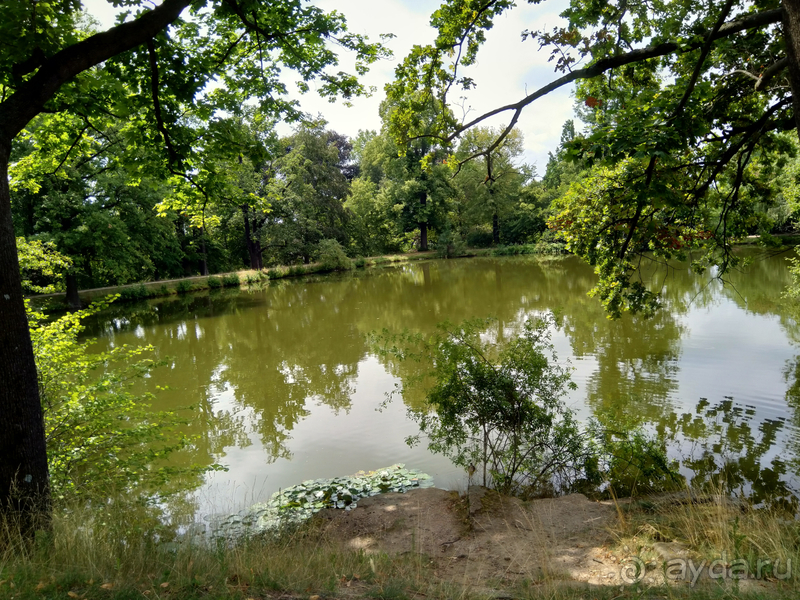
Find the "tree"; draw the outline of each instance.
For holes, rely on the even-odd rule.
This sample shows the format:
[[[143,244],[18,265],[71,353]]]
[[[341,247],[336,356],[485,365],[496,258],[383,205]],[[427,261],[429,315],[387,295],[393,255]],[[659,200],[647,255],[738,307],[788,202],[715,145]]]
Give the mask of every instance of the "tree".
[[[563,14],[565,25],[552,31],[524,31],[522,37],[550,49],[562,76],[521,99],[462,123],[440,110],[433,126],[420,127],[413,115],[433,99],[445,106],[452,95],[475,84],[467,73],[496,17],[514,8],[511,0],[449,0],[430,19],[439,34],[434,44],[415,48],[397,69],[397,79],[387,90],[396,107],[391,128],[400,141],[426,136],[445,146],[470,129],[497,115],[510,115],[508,125],[484,150],[485,157],[502,143],[527,107],[557,88],[575,82],[588,130],[567,144],[567,154],[593,169],[561,206],[562,214],[551,222],[573,250],[595,265],[601,279],[596,291],[614,316],[622,310],[654,310],[659,296],[634,281],[641,259],[686,258],[689,248],[706,251],[695,268],[718,264],[721,276],[737,262],[731,251],[731,239],[759,226],[758,203],[746,194],[755,182],[751,162],[783,145],[779,131],[797,128],[800,118],[800,5],[790,1],[761,0],[753,3],[731,0],[712,8],[695,1],[654,3],[625,0],[606,2],[572,2]],[[573,68],[581,60],[586,66]]]
[[[272,114],[298,118],[298,107],[284,97],[285,86],[277,77],[282,66],[299,73],[301,89],[308,90],[308,81],[319,77],[321,94],[351,96],[363,91],[355,76],[327,71],[338,59],[329,42],[357,52],[357,71],[361,73],[384,52],[383,48],[347,31],[340,13],[328,14],[314,6],[283,0],[267,3],[256,0],[166,0],[151,9],[141,0],[116,1],[138,11],[133,18],[104,32],[88,33],[78,26],[81,4],[75,0],[54,0],[50,2],[5,2],[0,5],[0,38],[5,46],[0,58],[0,323],[0,432],[0,510],[20,511],[28,516],[49,511],[47,458],[36,371],[24,308],[11,211],[8,167],[15,139],[36,116],[44,112],[70,112],[90,121],[109,112],[137,124],[141,143],[163,148],[167,170],[187,173],[183,160],[192,153],[191,127],[184,127],[186,110],[193,109],[195,118],[208,119],[221,109],[232,112],[252,98],[260,98],[262,107]],[[123,94],[119,82],[128,82],[136,93]],[[212,80],[223,84],[211,91],[207,87]]]
[[[196,143],[193,149],[192,169],[188,171],[175,171],[171,178],[175,193],[163,200],[158,206],[159,214],[166,215],[174,211],[184,216],[193,232],[198,232],[201,261],[201,274],[209,273],[209,244],[214,243],[208,234],[225,220],[231,221],[234,214],[241,217],[245,244],[251,269],[262,268],[258,231],[263,224],[270,209],[269,200],[263,194],[259,195],[260,175],[272,149],[276,146],[271,122],[258,112],[245,107],[239,114],[214,118],[207,122],[193,121]]]
[[[98,287],[182,275],[183,251],[172,219],[158,219],[153,207],[172,191],[170,187],[146,174],[143,169],[129,166],[137,162],[141,165],[152,161],[155,149],[146,149],[129,142],[130,131],[117,118],[94,119],[91,130],[80,116],[62,114],[42,115],[27,127],[15,148],[10,174],[12,181],[12,210],[16,234],[54,243],[58,250],[72,259],[72,269],[67,273],[68,295],[77,294],[77,286]]]
[[[519,207],[522,197],[523,186],[533,173],[532,169],[526,165],[515,165],[523,150],[523,141],[521,133],[514,131],[494,151],[484,156],[481,151],[500,133],[490,128],[477,127],[464,134],[455,157],[461,160],[474,154],[479,154],[476,159],[462,164],[454,179],[454,185],[459,189],[462,202],[458,216],[459,226],[465,235],[470,228],[474,231],[489,223],[491,235],[490,243],[496,245],[501,243],[501,220],[505,223]],[[475,243],[467,239],[470,246]]]
[[[347,204],[356,214],[361,224],[361,228],[369,242],[364,245],[380,252],[408,249],[412,241],[420,251],[428,250],[428,230],[440,231],[446,227],[447,205],[454,192],[451,182],[452,172],[440,156],[424,166],[421,161],[435,148],[424,139],[399,145],[386,130],[379,134],[364,140],[359,155],[360,177],[354,181],[353,194]],[[387,123],[394,108],[385,101],[381,108],[383,119]]]
[[[318,244],[325,239],[334,239],[347,246],[347,214],[343,206],[355,168],[350,159],[351,145],[346,136],[325,128],[327,124],[323,119],[300,125],[294,135],[282,139],[276,158],[268,163],[262,171],[262,195],[268,199],[272,209],[263,222],[264,251],[269,249],[272,262],[290,264],[299,261],[309,263],[316,253]]]

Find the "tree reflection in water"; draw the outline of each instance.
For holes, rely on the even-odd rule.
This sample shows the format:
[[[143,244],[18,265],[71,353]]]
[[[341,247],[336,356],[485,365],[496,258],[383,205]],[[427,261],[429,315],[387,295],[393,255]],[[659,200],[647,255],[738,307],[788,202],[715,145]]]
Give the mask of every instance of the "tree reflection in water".
[[[331,420],[328,435],[345,437],[350,448],[358,448],[363,431],[348,430],[346,417],[354,410],[353,398],[366,389],[371,402],[380,403],[393,385],[415,377],[419,366],[371,355],[366,336],[376,330],[432,332],[438,322],[490,317],[498,319],[492,335],[502,339],[512,335],[526,316],[552,310],[558,314],[559,355],[565,359],[570,352],[580,390],[568,403],[607,426],[621,429],[644,424],[686,457],[685,468],[693,482],[705,485],[724,480],[731,489],[745,489],[760,501],[771,495],[790,497],[798,470],[798,416],[800,356],[787,363],[781,379],[761,396],[728,381],[764,364],[753,361],[762,351],[756,347],[729,348],[717,340],[715,353],[736,351],[736,364],[714,363],[707,374],[698,359],[712,356],[704,350],[707,322],[724,314],[743,320],[763,319],[749,326],[757,330],[767,322],[782,339],[775,342],[783,357],[791,356],[788,344],[799,341],[797,321],[777,300],[788,278],[781,256],[754,261],[745,275],[734,275],[731,288],[692,274],[686,266],[643,275],[663,286],[664,308],[652,320],[628,315],[610,322],[595,299],[585,296],[594,283],[592,268],[571,257],[556,260],[523,257],[436,261],[332,276],[270,282],[248,292],[226,290],[113,307],[93,326],[102,346],[140,341],[153,344],[161,357],[172,357],[170,368],[158,371],[146,385],[172,388],[158,397],[160,411],[195,404],[197,417],[188,430],[199,438],[180,460],[202,464],[223,463],[238,450],[260,446],[260,463],[267,465],[293,456],[298,428],[323,409]],[[424,396],[409,393],[403,401],[416,407]],[[767,375],[760,371],[751,377],[755,383]],[[738,399],[714,400],[730,393]],[[392,376],[377,376],[381,366]],[[739,320],[721,327],[739,328]],[[710,397],[696,404],[689,398]]]

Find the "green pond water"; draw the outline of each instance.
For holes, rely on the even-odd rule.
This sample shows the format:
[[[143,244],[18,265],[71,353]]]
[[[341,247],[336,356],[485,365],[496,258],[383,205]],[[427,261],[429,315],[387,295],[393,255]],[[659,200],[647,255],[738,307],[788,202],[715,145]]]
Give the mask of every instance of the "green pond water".
[[[546,260],[524,257],[439,260],[345,274],[273,282],[246,291],[226,290],[113,307],[90,325],[87,335],[98,338],[98,347],[150,343],[170,362],[141,383],[145,390],[167,385],[170,390],[157,392],[155,409],[166,410],[195,405],[188,431],[198,435],[194,444],[171,459],[177,464],[224,464],[229,471],[209,473],[190,496],[199,513],[234,511],[268,498],[274,492],[307,479],[337,477],[398,463],[432,474],[438,487],[466,488],[466,474],[421,446],[409,449],[404,440],[418,431],[406,417],[406,404],[420,401],[412,393],[381,406],[414,365],[388,363],[372,354],[366,334],[382,329],[431,331],[439,321],[491,316],[500,320],[493,333],[508,336],[527,315],[556,310],[559,326],[552,335],[560,361],[571,363],[578,388],[565,399],[582,419],[592,416],[620,430],[642,423],[669,442],[672,455],[684,458],[684,474],[704,481],[726,463],[728,478],[759,498],[774,492],[790,494],[797,488],[800,390],[800,330],[780,303],[780,295],[789,280],[785,256],[751,252],[754,260],[744,273],[733,274],[728,285],[691,274],[686,265],[653,275],[664,289],[667,307],[650,320],[633,316],[610,322],[597,301],[585,295],[595,281],[592,269],[573,257]]]

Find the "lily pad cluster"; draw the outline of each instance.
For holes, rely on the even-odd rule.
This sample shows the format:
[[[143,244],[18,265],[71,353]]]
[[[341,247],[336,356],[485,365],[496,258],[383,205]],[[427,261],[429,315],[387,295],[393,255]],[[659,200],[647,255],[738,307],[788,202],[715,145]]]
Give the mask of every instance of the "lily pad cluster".
[[[221,519],[213,519],[210,525],[210,532],[213,537],[234,538],[274,530],[284,526],[304,521],[323,508],[332,508],[350,510],[357,507],[358,501],[363,498],[389,492],[405,492],[411,489],[432,487],[434,483],[431,476],[417,470],[407,469],[402,463],[368,472],[361,471],[351,476],[311,480],[283,489],[272,495],[268,502],[256,504],[245,510]]]

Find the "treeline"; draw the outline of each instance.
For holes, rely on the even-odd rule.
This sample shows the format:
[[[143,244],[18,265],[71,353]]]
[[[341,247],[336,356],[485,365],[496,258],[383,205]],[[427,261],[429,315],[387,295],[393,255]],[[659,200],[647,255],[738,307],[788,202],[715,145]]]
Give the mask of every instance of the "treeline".
[[[140,138],[141,128],[106,115],[82,118],[60,114],[39,116],[17,144],[12,169],[12,210],[28,292],[81,289],[317,261],[322,251],[342,251],[350,257],[433,249],[448,257],[466,248],[557,242],[547,224],[578,189],[586,193],[589,167],[569,155],[577,137],[573,120],[565,123],[559,148],[551,154],[544,176],[537,180],[535,167],[522,163],[523,138],[516,130],[489,154],[484,151],[500,133],[488,127],[468,130],[453,155],[438,158],[425,138],[400,146],[387,131],[361,131],[354,140],[333,130],[322,120],[301,123],[289,137],[276,136],[274,123],[253,110],[234,117],[188,121],[190,158],[179,163],[166,163],[157,140]],[[751,191],[755,206],[748,232],[766,234],[793,228],[797,206],[795,146],[788,137],[782,152],[754,163]],[[52,286],[54,264],[67,277]]]
[[[431,148],[424,140],[401,148],[386,131],[362,131],[354,140],[333,130],[322,120],[300,123],[288,137],[277,137],[273,122],[251,109],[239,115],[205,121],[189,117],[180,132],[193,140],[170,140],[170,144],[184,144],[182,162],[164,161],[163,140],[142,138],[142,126],[106,115],[45,114],[36,119],[16,144],[11,171],[12,203],[15,232],[21,252],[38,248],[40,260],[23,260],[30,292],[51,290],[46,284],[52,274],[41,270],[53,256],[69,258],[66,280],[55,287],[81,289],[231,271],[248,267],[257,269],[316,261],[323,241],[332,240],[350,257],[433,249],[452,254],[464,246],[479,247],[537,242],[546,230],[547,209],[552,195],[531,166],[522,164],[523,138],[517,131],[491,154],[492,177],[488,179],[485,155],[463,165],[456,174],[453,164],[471,155],[498,134],[484,128],[469,132],[453,156],[422,166]]]

